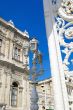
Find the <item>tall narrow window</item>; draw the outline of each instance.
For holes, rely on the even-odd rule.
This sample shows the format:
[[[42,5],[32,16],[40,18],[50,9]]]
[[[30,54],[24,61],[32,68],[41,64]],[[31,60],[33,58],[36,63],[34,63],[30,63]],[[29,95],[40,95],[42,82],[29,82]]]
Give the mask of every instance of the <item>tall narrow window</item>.
[[[20,61],[20,49],[17,47],[15,47],[14,50],[14,57],[15,59]]]
[[[18,51],[17,47],[15,47],[14,52],[14,58],[17,59],[18,59]]]
[[[11,106],[15,106],[16,107],[17,106],[17,102],[18,90],[18,84],[15,82],[14,81],[12,85],[11,98]]]
[[[18,49],[18,60],[20,60],[20,49]]]

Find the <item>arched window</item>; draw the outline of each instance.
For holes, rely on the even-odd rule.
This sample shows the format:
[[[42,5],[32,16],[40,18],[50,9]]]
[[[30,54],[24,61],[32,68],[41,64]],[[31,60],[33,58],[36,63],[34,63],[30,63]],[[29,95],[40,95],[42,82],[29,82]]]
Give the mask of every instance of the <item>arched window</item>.
[[[13,82],[12,85],[11,98],[11,106],[17,106],[17,102],[18,90],[18,86],[17,82]]]

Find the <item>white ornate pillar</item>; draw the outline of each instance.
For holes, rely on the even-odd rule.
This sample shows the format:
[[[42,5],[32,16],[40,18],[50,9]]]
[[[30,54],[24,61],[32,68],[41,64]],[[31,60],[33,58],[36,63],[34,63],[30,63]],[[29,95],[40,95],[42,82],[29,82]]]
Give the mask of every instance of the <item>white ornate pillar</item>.
[[[61,1],[59,0],[43,0],[44,8],[45,23],[46,27],[46,31],[48,43],[49,51],[50,63],[51,67],[51,71],[53,83],[54,96],[55,106],[55,110],[69,110],[69,106],[68,101],[67,92],[65,82],[64,73],[63,68],[61,55],[59,43],[59,37],[57,33],[55,19],[56,14]]]

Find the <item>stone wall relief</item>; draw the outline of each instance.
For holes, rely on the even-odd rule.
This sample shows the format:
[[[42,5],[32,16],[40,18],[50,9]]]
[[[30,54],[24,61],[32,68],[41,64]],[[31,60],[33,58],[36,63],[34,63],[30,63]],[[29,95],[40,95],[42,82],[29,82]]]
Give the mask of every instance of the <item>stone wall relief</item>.
[[[73,65],[73,57],[70,58],[72,59],[69,59],[71,55],[73,52],[73,23],[72,22],[68,22],[64,20],[60,17],[58,17],[56,18],[57,26],[56,24],[58,35],[59,33],[59,38],[60,46],[62,47],[61,50],[63,54],[64,52],[65,58],[64,56],[63,62],[65,69],[67,69],[68,71],[69,67],[67,66],[72,65]]]

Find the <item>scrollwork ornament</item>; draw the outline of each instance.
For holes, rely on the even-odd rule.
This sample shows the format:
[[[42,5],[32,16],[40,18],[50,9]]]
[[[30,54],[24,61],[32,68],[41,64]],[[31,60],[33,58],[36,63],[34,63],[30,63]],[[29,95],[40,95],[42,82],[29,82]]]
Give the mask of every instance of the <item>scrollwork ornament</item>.
[[[73,39],[73,27],[69,27],[65,32],[65,34],[66,38],[71,39]]]
[[[59,8],[58,13],[61,17],[68,21],[72,21],[73,19],[73,0],[63,0],[62,4],[61,2],[61,7]]]
[[[65,65],[70,65],[68,64],[72,63],[73,59],[71,58],[70,62],[69,59],[70,56],[73,52],[73,41],[70,41],[72,39],[73,40],[73,23],[71,22],[64,22],[66,21],[59,17],[56,18],[56,23],[57,31],[59,35],[59,38],[60,46],[64,48],[61,50],[63,54],[64,52],[65,56],[63,62]]]
[[[63,9],[63,10],[66,14],[71,15],[72,14],[73,16],[73,0],[63,0],[62,4],[61,5]]]

